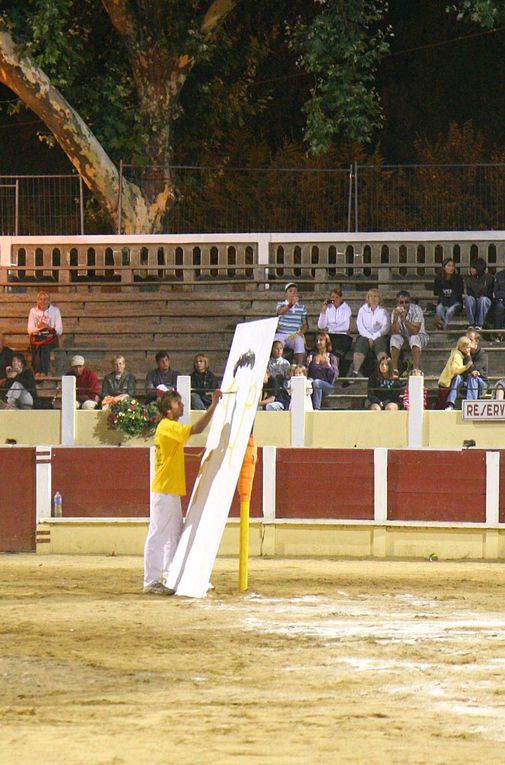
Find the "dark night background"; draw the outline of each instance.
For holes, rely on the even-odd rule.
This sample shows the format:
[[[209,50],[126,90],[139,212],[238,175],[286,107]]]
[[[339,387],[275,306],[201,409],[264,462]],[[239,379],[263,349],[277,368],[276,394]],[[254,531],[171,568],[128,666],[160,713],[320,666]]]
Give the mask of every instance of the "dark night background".
[[[381,96],[385,117],[383,127],[375,140],[385,161],[389,163],[409,163],[417,161],[414,142],[420,136],[433,143],[439,134],[446,134],[450,123],[455,122],[461,125],[471,119],[476,130],[482,132],[489,157],[493,148],[505,149],[505,28],[490,34],[480,27],[458,22],[455,15],[446,13],[447,0],[393,0],[387,17],[394,30],[390,54],[382,63],[377,79],[377,88]],[[275,150],[284,138],[301,141],[304,118],[300,111],[310,82],[294,68],[293,62],[286,58],[274,69],[271,62],[265,67],[264,78],[273,80],[256,86],[269,89],[272,101],[268,112],[255,119],[253,130]],[[4,109],[0,116],[0,174],[8,174],[72,172],[72,167],[59,148],[51,149],[37,139],[37,132],[44,129],[42,123],[29,111],[23,109],[18,116],[8,117]],[[8,89],[0,86],[0,100],[5,101],[15,97]]]

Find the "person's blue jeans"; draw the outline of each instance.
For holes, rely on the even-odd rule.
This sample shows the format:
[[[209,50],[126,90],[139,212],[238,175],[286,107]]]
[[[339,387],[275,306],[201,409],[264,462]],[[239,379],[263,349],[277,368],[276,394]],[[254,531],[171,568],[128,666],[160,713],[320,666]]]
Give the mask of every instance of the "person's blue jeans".
[[[482,328],[487,314],[491,305],[491,300],[489,297],[485,296],[478,298],[471,296],[466,296],[465,301],[465,307],[469,326],[477,326]]]
[[[436,307],[436,315],[446,328],[450,322],[453,318],[455,314],[461,307],[461,303],[455,303],[449,306],[445,306],[441,303],[438,303]]]
[[[314,410],[319,410],[321,407],[323,393],[330,393],[333,389],[333,385],[323,380],[318,379],[314,379],[312,382],[312,402]]]
[[[466,388],[466,400],[477,400],[487,389],[487,383],[479,376],[474,377],[472,376],[463,377],[462,375],[456,375],[452,381],[450,390],[446,400],[446,402],[454,405],[456,400],[459,388],[463,383]]]
[[[505,325],[505,304],[504,300],[500,298],[501,299],[497,299],[495,306],[495,329],[503,329]]]

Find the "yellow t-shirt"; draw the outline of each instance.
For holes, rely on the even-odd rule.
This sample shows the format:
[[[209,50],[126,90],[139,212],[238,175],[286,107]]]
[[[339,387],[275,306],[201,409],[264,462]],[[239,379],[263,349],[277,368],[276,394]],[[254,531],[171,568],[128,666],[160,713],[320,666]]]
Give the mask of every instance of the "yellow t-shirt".
[[[154,492],[184,496],[186,493],[184,458],[184,445],[191,436],[191,425],[183,425],[176,421],[164,418],[158,424],[155,436],[155,475],[150,489]]]

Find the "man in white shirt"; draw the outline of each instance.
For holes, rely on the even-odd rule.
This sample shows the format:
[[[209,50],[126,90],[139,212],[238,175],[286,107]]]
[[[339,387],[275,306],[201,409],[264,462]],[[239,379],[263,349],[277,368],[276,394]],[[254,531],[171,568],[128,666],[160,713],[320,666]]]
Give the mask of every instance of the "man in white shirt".
[[[32,365],[36,379],[41,379],[47,376],[49,372],[51,350],[58,346],[58,339],[63,331],[62,320],[60,310],[55,306],[50,304],[50,298],[48,292],[40,291],[37,295],[37,304],[30,309],[28,321],[28,332],[30,340],[32,359]]]
[[[390,353],[394,369],[398,372],[401,349],[406,345],[411,347],[413,370],[418,370],[420,366],[421,350],[427,346],[429,338],[425,330],[424,315],[421,307],[411,301],[410,293],[404,289],[397,293],[396,300],[397,304],[391,315],[391,326]]]

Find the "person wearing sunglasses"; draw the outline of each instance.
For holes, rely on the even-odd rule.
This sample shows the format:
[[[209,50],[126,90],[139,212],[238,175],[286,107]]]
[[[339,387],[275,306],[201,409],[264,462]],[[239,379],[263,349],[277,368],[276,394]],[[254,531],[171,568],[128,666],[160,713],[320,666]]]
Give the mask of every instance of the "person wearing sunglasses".
[[[413,371],[420,369],[421,350],[427,346],[429,339],[425,329],[424,315],[421,307],[412,302],[410,294],[407,290],[400,290],[396,296],[396,307],[392,310],[391,321],[390,353],[393,364],[394,371],[398,374],[400,354],[404,347],[410,347],[412,358]]]

